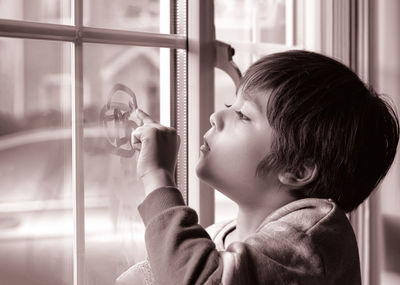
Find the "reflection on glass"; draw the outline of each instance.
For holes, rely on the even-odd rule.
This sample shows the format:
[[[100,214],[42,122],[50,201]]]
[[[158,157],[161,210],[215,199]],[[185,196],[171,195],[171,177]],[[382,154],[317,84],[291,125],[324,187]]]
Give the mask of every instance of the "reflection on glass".
[[[86,240],[86,273],[89,284],[112,284],[118,276],[130,266],[145,258],[144,229],[137,208],[138,204],[144,199],[144,192],[143,187],[136,175],[136,154],[128,159],[111,153],[110,145],[105,136],[104,129],[100,127],[99,120],[100,111],[109,99],[115,84],[120,83],[130,88],[136,95],[137,105],[158,121],[160,117],[160,81],[159,72],[160,48],[116,46],[110,45],[84,44],[84,101],[87,119],[85,123],[84,134],[85,164],[85,198],[86,210],[85,214]],[[99,258],[100,251],[103,257]]]
[[[71,192],[71,128],[70,117],[71,85],[69,80],[71,72],[70,61],[71,45],[66,43],[16,39],[0,38],[0,264],[1,272],[0,283],[16,285],[33,284],[72,284],[72,250],[73,222]]]
[[[71,24],[71,0],[4,0],[0,0],[0,18],[16,20],[24,20],[29,21],[50,23],[63,24]]]
[[[234,0],[230,1],[220,0],[215,0],[215,17],[216,33],[217,39],[229,42],[244,42],[261,43],[259,42],[281,44],[285,44],[285,0]]]
[[[146,32],[159,32],[160,28],[160,0],[122,0],[118,1],[100,0],[84,0],[84,25],[93,27],[97,27],[113,29],[119,29]]]

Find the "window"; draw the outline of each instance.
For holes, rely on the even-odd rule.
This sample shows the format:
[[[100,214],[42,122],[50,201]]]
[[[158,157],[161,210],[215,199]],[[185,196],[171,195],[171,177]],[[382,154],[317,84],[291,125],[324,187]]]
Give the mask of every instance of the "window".
[[[129,267],[145,257],[144,228],[136,208],[144,196],[143,188],[137,178],[134,160],[117,156],[111,153],[99,121],[100,111],[106,104],[113,86],[118,83],[126,85],[136,93],[138,106],[165,124],[177,127],[182,139],[179,165],[186,165],[186,127],[184,114],[186,95],[186,2],[165,0],[153,1],[126,0],[113,2],[92,0],[28,1],[0,0],[0,168],[1,172],[0,203],[0,253],[1,279],[8,284],[113,284],[116,278]],[[178,184],[186,196],[186,167],[179,167]]]
[[[99,112],[106,102],[114,83],[123,83],[136,92],[139,106],[167,125],[175,126],[181,137],[181,147],[178,159],[177,183],[187,202],[198,211],[202,225],[234,217],[236,207],[226,197],[214,192],[196,178],[195,169],[203,134],[209,127],[209,117],[213,111],[234,100],[235,84],[227,74],[214,67],[215,39],[228,43],[235,49],[234,61],[242,72],[261,55],[291,49],[307,49],[322,52],[340,59],[362,74],[367,68],[364,58],[368,58],[368,1],[322,0],[157,0],[0,0],[0,256],[1,278],[11,284],[112,284],[118,275],[144,256],[143,226],[135,209],[143,196],[141,185],[135,178],[135,167],[126,159],[110,154],[99,124]],[[370,260],[369,207],[369,201],[351,217],[359,242],[364,284],[368,284]],[[397,230],[397,220],[387,218],[383,226],[391,230]]]

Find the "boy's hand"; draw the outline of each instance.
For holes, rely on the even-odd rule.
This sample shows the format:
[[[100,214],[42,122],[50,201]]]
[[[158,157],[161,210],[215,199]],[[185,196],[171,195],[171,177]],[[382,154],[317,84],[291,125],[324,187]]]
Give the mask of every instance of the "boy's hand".
[[[179,149],[180,139],[174,128],[166,127],[156,122],[147,114],[138,108],[136,111],[136,115],[144,124],[133,131],[131,137],[131,143],[133,148],[139,150],[139,155],[137,163],[137,174],[144,184],[146,194],[149,194],[154,189],[165,186],[175,186],[174,175],[176,166],[177,154]]]

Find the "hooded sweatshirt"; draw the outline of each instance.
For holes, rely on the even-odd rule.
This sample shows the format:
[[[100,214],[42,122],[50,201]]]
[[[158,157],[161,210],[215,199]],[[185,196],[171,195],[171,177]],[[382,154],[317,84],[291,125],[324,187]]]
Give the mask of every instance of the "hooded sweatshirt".
[[[225,248],[224,241],[227,234],[236,228],[236,220],[215,224],[206,230],[198,224],[198,217],[196,212],[186,205],[179,190],[172,187],[164,187],[151,192],[138,208],[140,214],[146,227],[145,238],[149,264],[145,262],[141,264],[141,271],[151,275],[144,284],[152,283],[165,285],[206,284],[286,284],[325,284],[356,285],[361,284],[360,268],[357,244],[353,230],[343,210],[330,199],[307,198],[294,201],[276,210],[265,219],[254,233],[241,242],[234,242]]]

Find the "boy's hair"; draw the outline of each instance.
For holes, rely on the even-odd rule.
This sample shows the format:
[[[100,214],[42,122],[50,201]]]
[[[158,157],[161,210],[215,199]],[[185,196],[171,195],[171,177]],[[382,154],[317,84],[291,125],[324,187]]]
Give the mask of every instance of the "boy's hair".
[[[267,107],[267,117],[274,131],[274,139],[271,151],[259,164],[257,174],[272,168],[300,174],[307,165],[317,167],[317,177],[301,190],[305,197],[331,198],[347,212],[351,211],[366,199],[386,174],[394,159],[399,137],[399,122],[394,110],[387,102],[370,87],[366,86],[355,73],[343,64],[331,58],[312,52],[296,50],[268,55],[255,62],[246,72],[241,83],[241,91],[249,95],[254,91],[261,91],[270,94]]]

